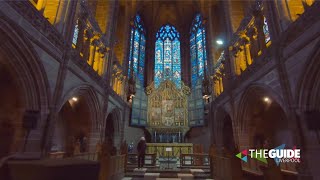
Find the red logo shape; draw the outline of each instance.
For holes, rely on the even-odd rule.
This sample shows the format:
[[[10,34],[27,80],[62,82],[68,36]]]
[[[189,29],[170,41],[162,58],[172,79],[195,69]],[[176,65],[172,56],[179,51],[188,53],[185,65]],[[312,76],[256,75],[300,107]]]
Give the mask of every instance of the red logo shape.
[[[247,150],[243,150],[241,153],[246,156],[248,155],[248,154]]]

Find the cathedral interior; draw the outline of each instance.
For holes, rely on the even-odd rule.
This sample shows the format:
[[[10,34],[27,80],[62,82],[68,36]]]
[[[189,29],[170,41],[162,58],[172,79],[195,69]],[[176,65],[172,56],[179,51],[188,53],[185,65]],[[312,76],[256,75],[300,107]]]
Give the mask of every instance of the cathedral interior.
[[[19,0],[5,0],[0,2],[0,180],[110,180],[169,179],[260,180],[320,180],[320,48],[320,1],[314,0]],[[136,150],[142,136],[145,140],[144,168],[137,168],[140,153]]]

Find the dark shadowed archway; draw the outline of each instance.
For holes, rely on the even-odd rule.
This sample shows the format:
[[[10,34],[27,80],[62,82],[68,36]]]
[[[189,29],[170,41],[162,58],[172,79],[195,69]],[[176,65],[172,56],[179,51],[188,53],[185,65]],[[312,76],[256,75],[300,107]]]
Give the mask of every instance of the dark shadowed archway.
[[[111,113],[110,113],[107,118],[106,120],[105,135],[105,140],[108,141],[110,139],[112,143],[113,146],[114,144],[114,136],[115,132],[114,125],[114,118],[115,118],[113,114]]]
[[[121,112],[119,108],[115,108],[109,113],[106,119],[105,134],[105,141],[110,142],[111,142],[113,146],[118,147],[119,147],[123,137],[123,131],[122,133],[123,124],[121,116]]]
[[[23,150],[23,142],[26,136],[26,131],[23,127],[23,119],[25,112],[30,111],[39,112],[39,117],[30,132],[34,138],[29,138],[26,147],[25,151],[40,152],[41,150],[41,139],[44,121],[47,117],[48,107],[50,96],[47,79],[44,68],[31,43],[25,38],[24,33],[17,28],[16,25],[2,18],[0,20],[0,38],[2,43],[0,47],[0,97],[1,101],[0,106],[0,157]]]
[[[284,109],[280,104],[282,104],[281,98],[280,98],[272,91],[266,87],[260,86],[250,86],[245,92],[240,102],[239,108],[238,121],[239,125],[241,129],[240,133],[245,136],[249,137],[249,146],[253,148],[262,148],[263,144],[267,141],[269,142],[269,146],[273,146],[275,147],[282,144],[287,144],[289,147],[294,145],[294,135],[289,127],[289,123]]]
[[[0,65],[0,97],[1,101],[0,106],[0,140],[1,138],[0,145],[0,158],[8,154],[13,151],[21,150],[22,146],[22,142],[25,135],[25,132],[22,127],[22,121],[25,105],[22,99],[22,93],[19,89],[16,80],[7,67],[1,64]]]
[[[91,130],[92,122],[90,118],[90,110],[88,104],[83,96],[82,96],[72,98],[66,102],[60,110],[58,119],[56,123],[53,142],[52,146],[52,150],[65,151],[69,157],[75,153],[86,152],[89,150],[88,144]],[[74,98],[77,98],[76,102]]]
[[[222,122],[223,124],[222,133],[223,131],[222,140],[224,149],[225,148],[230,152],[237,152],[237,149],[235,143],[233,128],[232,123],[231,117],[228,115],[226,115]]]
[[[59,112],[57,121],[55,123],[54,133],[51,147],[51,151],[61,151],[66,152],[67,156],[73,155],[74,153],[87,152],[91,149],[90,145],[91,133],[95,130],[97,130],[97,123],[99,116],[100,108],[96,94],[92,87],[86,85],[82,85],[69,91],[63,100],[64,102]],[[91,146],[95,146],[94,144]]]

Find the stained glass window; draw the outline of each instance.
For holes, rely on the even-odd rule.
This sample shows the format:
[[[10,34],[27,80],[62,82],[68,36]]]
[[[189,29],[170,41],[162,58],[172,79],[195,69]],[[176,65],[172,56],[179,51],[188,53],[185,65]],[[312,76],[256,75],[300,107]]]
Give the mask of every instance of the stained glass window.
[[[267,44],[270,40],[270,34],[269,29],[266,18],[264,16],[264,22],[263,31],[265,35],[265,41]]]
[[[128,74],[129,78],[132,75],[138,78],[141,82],[141,84],[144,84],[144,77],[145,57],[145,47],[146,43],[145,32],[141,18],[138,14],[136,16],[131,27],[130,38],[129,59]]]
[[[197,83],[199,78],[203,79],[202,78],[204,75],[204,69],[207,64],[206,44],[206,40],[205,27],[204,27],[202,18],[200,14],[197,14],[192,23],[192,24],[190,32],[190,47],[191,67],[191,78],[192,86],[195,86]]]
[[[72,41],[72,42],[75,46],[77,43],[79,30],[78,23],[78,22],[77,20],[75,27]]]
[[[159,86],[161,82],[168,79],[174,82],[179,89],[181,86],[181,65],[180,42],[180,36],[178,32],[174,26],[168,24],[163,26],[159,30],[156,35],[155,50],[155,58],[154,75],[154,79],[155,87]]]

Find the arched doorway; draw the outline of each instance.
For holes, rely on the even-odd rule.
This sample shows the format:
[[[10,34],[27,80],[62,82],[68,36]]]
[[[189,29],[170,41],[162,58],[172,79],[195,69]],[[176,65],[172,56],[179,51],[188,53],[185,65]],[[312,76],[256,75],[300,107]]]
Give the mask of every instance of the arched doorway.
[[[112,151],[113,151],[114,154],[116,150],[116,147],[120,147],[120,146],[122,139],[121,129],[123,124],[122,125],[121,114],[120,109],[116,108],[109,113],[106,120],[105,133],[105,139],[106,143],[111,145],[114,147]]]
[[[220,146],[227,150],[227,151],[232,152],[236,149],[237,149],[235,135],[234,137],[233,123],[230,115],[221,107],[220,107],[214,112],[213,127],[213,141],[216,146]]]
[[[105,134],[105,139],[106,141],[110,141],[113,146],[114,144],[114,138],[115,134],[114,119],[115,118],[113,114],[114,113],[110,113],[107,117],[106,121]]]
[[[51,151],[62,151],[66,153],[66,156],[70,156],[77,153],[82,153],[90,151],[90,138],[94,123],[96,119],[99,108],[97,107],[92,94],[91,91],[86,88],[83,89],[76,89],[70,94],[75,94],[72,96],[68,96],[69,98],[63,105],[60,110],[58,114],[58,118],[55,125],[54,135],[51,147]]]
[[[232,152],[237,152],[237,149],[235,143],[234,135],[233,130],[231,117],[228,115],[226,115],[223,120],[222,136],[222,140],[223,146],[227,151]]]

